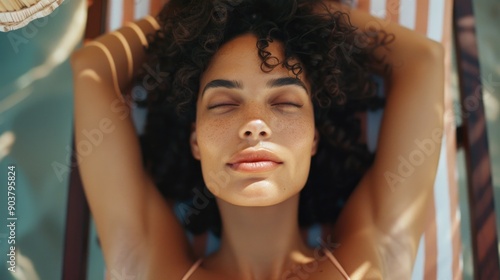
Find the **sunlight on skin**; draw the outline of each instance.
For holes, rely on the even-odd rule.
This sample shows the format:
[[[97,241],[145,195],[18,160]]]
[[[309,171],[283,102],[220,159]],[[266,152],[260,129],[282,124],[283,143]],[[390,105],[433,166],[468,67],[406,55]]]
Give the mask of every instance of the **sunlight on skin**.
[[[405,212],[399,214],[397,221],[391,228],[392,229],[388,232],[392,235],[396,235],[400,232],[405,230],[412,225],[412,217],[416,216],[416,211],[420,211],[424,205],[429,204],[429,199],[424,196],[419,196],[410,206],[409,204]],[[403,187],[396,191],[405,191]]]
[[[418,242],[415,243],[411,242],[412,237],[407,235],[407,229],[412,226],[412,217],[415,217],[416,211],[420,211],[427,208],[421,204],[427,205],[430,199],[424,196],[418,196],[412,204],[408,205],[407,210],[401,213],[398,218],[390,229],[386,229],[385,232],[379,231],[380,237],[379,236],[380,243],[378,247],[381,256],[384,256],[385,260],[383,263],[399,263],[398,270],[392,268],[390,272],[391,278],[389,279],[396,279],[399,277],[404,277],[405,271],[413,269],[407,266],[412,263],[413,258],[416,256],[418,248]],[[403,188],[398,191],[404,191],[404,188]],[[387,267],[382,270],[389,270]],[[407,254],[403,254],[402,252],[407,252]]]
[[[101,77],[94,71],[96,70],[89,69],[85,69],[87,70],[83,70],[79,76],[79,78],[82,78],[86,77],[91,79],[99,83],[103,82],[102,81]]]
[[[352,280],[359,279],[364,279],[369,270],[371,266],[372,265],[368,262],[365,262],[361,265],[350,275]]]
[[[310,262],[315,261],[315,259],[310,257],[305,256],[304,254],[298,251],[293,251],[291,254],[291,259],[298,263],[305,264]]]
[[[397,234],[386,235],[380,238],[380,242],[378,248],[380,255],[385,259],[383,260],[384,266],[383,271],[385,271],[385,279],[404,279],[407,275],[407,271],[412,271],[413,261],[418,251],[418,243],[412,244],[412,239],[401,231],[398,236]],[[391,266],[387,267],[390,262]]]

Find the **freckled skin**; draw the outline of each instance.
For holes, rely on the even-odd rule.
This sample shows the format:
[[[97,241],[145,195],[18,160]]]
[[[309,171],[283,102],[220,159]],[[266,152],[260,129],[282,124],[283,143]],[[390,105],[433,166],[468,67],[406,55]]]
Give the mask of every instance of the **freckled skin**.
[[[309,173],[311,157],[315,154],[318,139],[314,124],[313,106],[308,92],[310,87],[302,74],[298,77],[306,86],[307,90],[297,85],[288,85],[277,87],[270,87],[266,84],[269,80],[285,77],[295,78],[295,74],[280,65],[267,73],[260,69],[261,61],[257,54],[256,37],[249,33],[236,38],[222,46],[213,58],[210,65],[201,78],[197,106],[197,117],[191,140],[193,156],[201,161],[203,176],[208,188],[219,198],[231,204],[243,206],[268,206],[282,202],[299,193],[305,184]],[[262,148],[274,153],[284,162],[276,169],[262,173],[243,173],[232,170],[227,165],[233,155],[247,148]],[[218,78],[238,82],[242,88],[210,88],[201,94],[207,83]],[[272,42],[268,48],[272,55],[283,61],[281,45],[277,42]],[[299,108],[289,105],[279,105],[286,102],[291,102],[302,106]],[[210,106],[227,103],[232,105],[218,107],[210,109]],[[264,131],[265,135],[259,135]]]

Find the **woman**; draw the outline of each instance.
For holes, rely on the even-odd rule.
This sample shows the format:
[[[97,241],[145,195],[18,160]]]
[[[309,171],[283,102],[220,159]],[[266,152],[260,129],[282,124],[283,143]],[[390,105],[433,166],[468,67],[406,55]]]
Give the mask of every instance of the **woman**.
[[[401,27],[327,1],[232,1],[173,1],[159,14],[159,24],[149,18],[102,37],[75,53],[72,60],[75,78],[75,136],[79,163],[86,194],[95,220],[108,270],[144,279],[409,279],[426,216],[425,209],[431,198],[439,155],[443,108],[443,57],[440,45]],[[215,199],[222,226],[220,250],[204,259],[195,260],[181,225],[173,214],[172,201],[161,197],[182,197],[187,191]],[[385,75],[388,91],[376,156],[372,161],[353,141],[359,137],[341,135],[335,128],[345,128],[354,110],[370,106],[370,70]],[[140,84],[148,91],[147,105],[149,113],[145,143],[142,153],[122,92],[126,92],[138,71]],[[300,237],[300,225],[313,221],[325,222],[325,216],[335,221],[333,240],[336,245],[321,249],[309,248]],[[338,193],[337,185],[357,185],[336,218],[335,207],[304,205],[325,193]],[[215,217],[204,223],[199,222],[215,203],[198,203],[186,212],[185,224],[194,232],[218,227]],[[192,166],[197,160],[203,182],[187,168]],[[93,135],[101,135],[91,148],[83,142]],[[144,34],[153,34],[147,57],[142,46],[149,45]],[[181,113],[173,124],[171,114],[175,108]],[[188,148],[193,158],[177,156]],[[414,155],[425,145],[425,157]],[[316,189],[315,184],[334,185],[329,188]],[[324,180],[329,171],[335,181]]]

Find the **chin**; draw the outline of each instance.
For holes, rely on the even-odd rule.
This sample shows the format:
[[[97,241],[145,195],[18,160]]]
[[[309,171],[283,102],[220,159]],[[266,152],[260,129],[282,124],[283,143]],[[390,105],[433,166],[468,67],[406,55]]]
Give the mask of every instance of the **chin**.
[[[290,189],[284,188],[266,180],[261,180],[257,181],[253,180],[236,187],[230,187],[219,193],[216,197],[226,202],[237,206],[256,207],[272,206],[281,203],[298,193],[301,190],[293,191]]]

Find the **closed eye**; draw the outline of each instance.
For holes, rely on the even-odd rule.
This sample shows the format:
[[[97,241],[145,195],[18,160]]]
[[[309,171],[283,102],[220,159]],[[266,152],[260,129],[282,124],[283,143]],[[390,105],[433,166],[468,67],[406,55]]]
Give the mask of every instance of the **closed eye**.
[[[290,106],[300,108],[304,105],[288,102],[283,102],[281,103],[276,103],[272,105],[275,106]]]
[[[238,106],[238,104],[230,103],[219,103],[221,104],[216,104],[208,106],[209,111],[211,109],[213,109],[223,107],[230,106],[234,106],[234,107]]]

